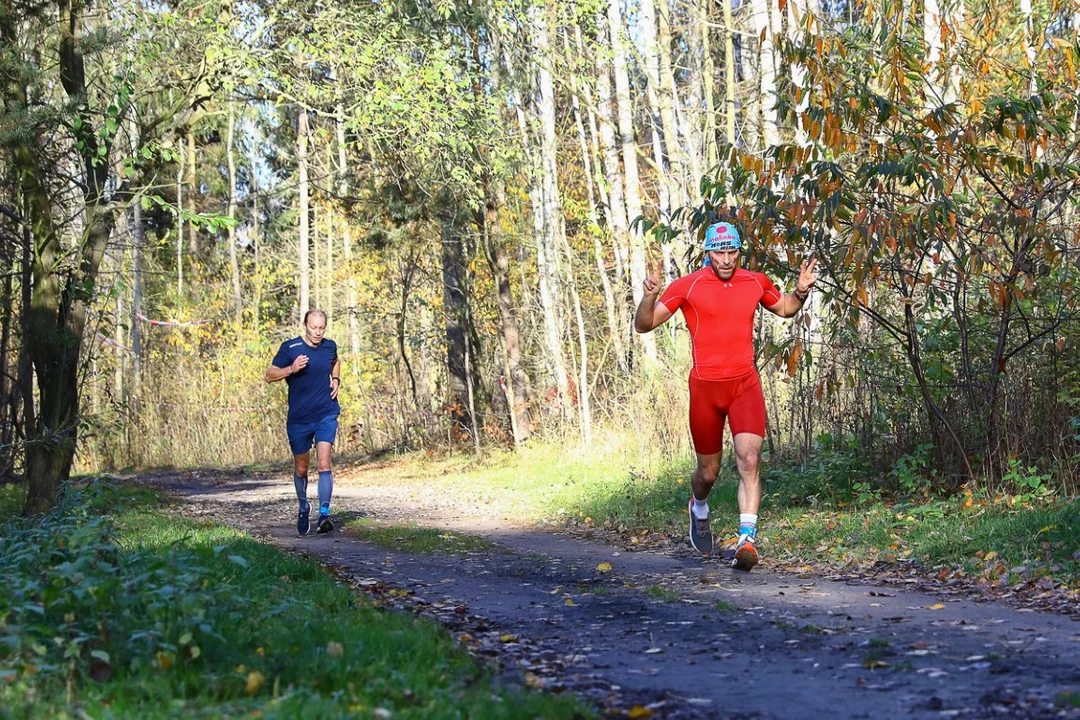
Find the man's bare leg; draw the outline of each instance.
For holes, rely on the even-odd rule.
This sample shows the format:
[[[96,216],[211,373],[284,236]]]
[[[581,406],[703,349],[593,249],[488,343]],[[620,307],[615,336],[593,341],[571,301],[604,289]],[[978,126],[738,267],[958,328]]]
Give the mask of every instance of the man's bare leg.
[[[691,545],[700,552],[707,555],[712,552],[713,541],[709,523],[707,498],[716,480],[719,470],[721,458],[721,453],[707,455],[697,454],[698,464],[691,477],[691,483],[693,496],[689,503],[690,537]]]
[[[737,545],[734,566],[748,570],[757,564],[759,558],[753,543],[756,536],[757,521],[762,495],[760,468],[761,451],[763,446],[763,437],[752,433],[738,433],[734,438],[736,460],[740,478],[738,490],[738,502],[740,513],[739,539]]]

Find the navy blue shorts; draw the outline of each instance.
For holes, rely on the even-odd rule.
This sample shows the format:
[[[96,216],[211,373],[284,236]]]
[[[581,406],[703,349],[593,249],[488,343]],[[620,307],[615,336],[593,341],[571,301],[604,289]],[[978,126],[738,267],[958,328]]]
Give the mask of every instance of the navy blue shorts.
[[[338,426],[338,415],[334,414],[312,423],[287,423],[286,430],[291,450],[294,455],[299,455],[309,452],[313,445],[322,442],[335,443]]]

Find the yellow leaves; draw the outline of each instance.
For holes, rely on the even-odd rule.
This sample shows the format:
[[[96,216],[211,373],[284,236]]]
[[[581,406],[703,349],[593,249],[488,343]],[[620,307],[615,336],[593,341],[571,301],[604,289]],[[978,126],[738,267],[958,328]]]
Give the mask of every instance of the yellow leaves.
[[[629,710],[628,715],[630,718],[638,720],[652,717],[653,711],[641,705],[635,705]]]
[[[998,553],[995,551],[990,551],[983,556],[984,561],[988,562],[992,561],[998,557]]]
[[[936,603],[926,607],[926,609],[934,611],[938,611],[944,609],[945,605],[942,603]]]
[[[326,648],[327,655],[332,658],[337,658],[343,656],[344,648],[342,643],[334,641],[328,641]]]
[[[569,607],[576,607],[577,605],[572,598],[567,598],[565,601],[565,605]]]
[[[527,687],[534,689],[542,689],[545,685],[544,679],[532,672],[526,672],[524,676],[524,682]]]
[[[261,689],[265,682],[265,677],[260,671],[252,671],[248,674],[245,686],[245,692],[249,695],[254,695]]]
[[[505,644],[516,643],[519,641],[519,637],[517,635],[509,634],[504,634],[499,637],[500,642]]]
[[[611,564],[607,562],[601,562],[596,566],[596,570],[601,573],[606,573],[611,572],[612,568]]]
[[[172,659],[170,655],[163,651],[159,651],[156,656],[159,667],[163,670],[168,670],[172,664]]]

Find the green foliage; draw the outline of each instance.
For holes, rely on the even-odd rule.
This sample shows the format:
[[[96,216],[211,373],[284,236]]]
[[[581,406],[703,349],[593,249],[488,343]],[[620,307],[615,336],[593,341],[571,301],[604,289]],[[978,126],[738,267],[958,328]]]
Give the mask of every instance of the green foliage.
[[[1039,474],[1037,466],[1024,466],[1018,458],[1012,456],[1008,461],[1008,468],[1001,481],[1008,487],[1012,488],[1021,502],[1027,502],[1049,495],[1051,491],[1048,484],[1053,477],[1048,473]]]
[[[464,713],[496,718],[520,716],[568,717],[586,714],[574,701],[500,687],[438,627],[405,614],[382,612],[307,560],[294,558],[221,526],[182,520],[153,511],[151,495],[94,484],[83,491],[69,490],[62,505],[43,518],[0,525],[0,556],[8,586],[0,597],[0,701],[6,717],[76,716],[173,717],[247,715],[345,717],[382,707],[401,717],[459,717]]]
[[[863,504],[876,501],[880,495],[867,478],[873,478],[875,470],[870,458],[860,448],[857,440],[853,437],[837,438],[828,432],[819,436],[812,454],[800,464],[794,465],[768,466],[763,475],[773,497],[782,504],[796,506],[824,503],[830,504],[855,501]]]
[[[115,492],[96,484],[83,491],[68,490],[62,503],[39,521],[7,524],[0,560],[9,571],[8,591],[0,601],[0,615],[3,619],[0,661],[10,680],[34,678],[31,686],[42,690],[105,675],[120,667],[137,676],[160,664],[164,656],[176,663],[197,663],[200,647],[219,645],[223,640],[214,624],[235,621],[244,611],[244,602],[233,597],[229,585],[213,581],[212,574],[181,549],[166,557],[147,552],[125,553],[119,544],[117,530],[105,506],[120,499]]]
[[[8,484],[0,484],[0,523],[6,522],[11,519],[15,518],[21,511],[25,498],[25,487],[21,484],[10,483]]]
[[[916,495],[928,489],[930,482],[928,475],[930,459],[930,453],[933,449],[933,444],[925,443],[917,446],[911,453],[903,455],[897,460],[891,473],[897,484],[899,490],[904,494],[910,496]]]

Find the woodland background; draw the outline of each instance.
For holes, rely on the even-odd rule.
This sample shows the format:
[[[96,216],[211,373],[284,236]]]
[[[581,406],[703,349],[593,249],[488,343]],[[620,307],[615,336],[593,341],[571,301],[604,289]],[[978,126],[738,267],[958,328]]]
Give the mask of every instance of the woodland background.
[[[661,0],[318,3],[5,0],[0,3],[0,470],[29,484],[25,512],[48,509],[71,471],[283,461],[284,388],[261,380],[279,342],[298,333],[303,309],[323,307],[344,359],[340,453],[416,448],[470,452],[544,441],[589,447],[622,439],[667,457],[691,457],[685,418],[689,339],[680,319],[645,337],[631,333],[631,315],[650,261],[672,278],[697,268],[702,227],[716,219],[732,219],[747,238],[746,263],[790,291],[802,258],[819,257],[823,277],[805,311],[789,322],[761,312],[754,332],[769,411],[769,463],[798,469],[813,463],[837,485],[868,493],[1032,490],[1076,496],[1080,467],[1080,236],[1078,232],[1080,4],[1074,2],[857,2]]]

